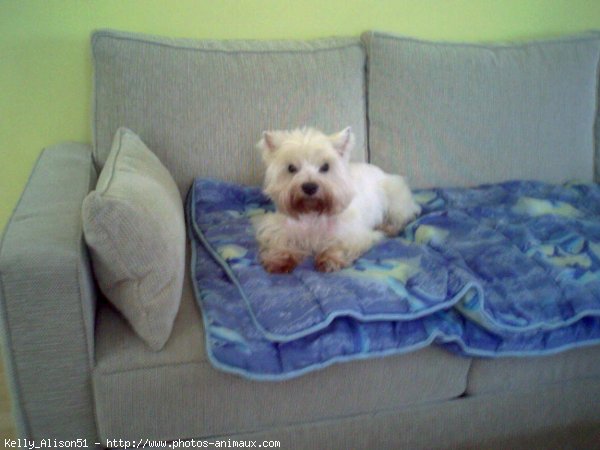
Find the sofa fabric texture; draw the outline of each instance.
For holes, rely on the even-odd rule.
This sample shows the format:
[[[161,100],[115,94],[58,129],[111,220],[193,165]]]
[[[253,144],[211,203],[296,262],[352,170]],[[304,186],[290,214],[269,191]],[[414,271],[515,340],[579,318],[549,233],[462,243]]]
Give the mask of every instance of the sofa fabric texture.
[[[263,170],[260,152],[254,148],[265,129],[284,129],[313,124],[331,134],[346,126],[352,126],[356,137],[355,160],[365,160],[366,138],[365,57],[364,50],[358,38],[335,38],[312,41],[200,41],[159,38],[109,31],[98,31],[93,35],[92,44],[94,63],[94,156],[99,168],[105,163],[114,133],[121,125],[130,128],[152,149],[174,177],[183,196],[195,176],[208,176],[241,183],[260,184]]]
[[[371,162],[393,172],[406,174],[412,187],[465,186],[516,179],[534,179],[555,183],[576,179],[592,182],[594,175],[594,126],[597,104],[598,61],[600,50],[600,37],[593,33],[559,39],[513,44],[474,44],[429,42],[377,32],[367,32],[363,36],[369,59],[368,71],[369,137]]]
[[[475,358],[471,365],[468,380],[467,391],[468,395],[490,394],[509,391],[526,392],[538,389],[540,386],[549,385],[559,386],[565,382],[588,379],[600,379],[600,346],[596,345],[585,348],[581,348],[558,353],[553,355],[531,358],[505,358],[497,359]]]
[[[600,440],[600,432],[593,422],[578,422],[580,417],[588,417],[599,422],[600,383],[596,380],[586,380],[578,383],[567,383],[541,391],[529,392],[511,392],[496,396],[476,396],[441,402],[422,403],[408,407],[343,417],[331,420],[275,426],[257,432],[236,434],[232,439],[261,442],[277,439],[285,446],[301,449],[340,449],[351,448],[355,450],[394,449],[508,449],[515,450],[548,449],[596,449]]]
[[[92,440],[96,435],[94,416],[94,400],[91,388],[91,371],[94,364],[96,289],[82,232],[81,205],[84,198],[97,181],[90,146],[73,143],[63,143],[44,150],[35,165],[19,202],[6,228],[0,244],[0,309],[5,359],[14,390],[11,394],[20,435],[33,439],[87,436]]]
[[[94,271],[100,288],[106,297],[119,309],[142,339],[154,350],[160,350],[168,339],[180,304],[185,263],[185,221],[179,191],[169,172],[134,132],[121,127],[115,135],[111,151],[101,172],[95,189],[84,199],[82,208],[83,226],[86,241],[91,250]]]

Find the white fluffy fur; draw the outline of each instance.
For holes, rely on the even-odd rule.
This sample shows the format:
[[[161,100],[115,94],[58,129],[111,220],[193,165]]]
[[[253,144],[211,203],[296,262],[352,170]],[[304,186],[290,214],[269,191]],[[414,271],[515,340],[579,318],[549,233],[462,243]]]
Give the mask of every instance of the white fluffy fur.
[[[420,207],[414,201],[409,187],[401,176],[386,174],[376,166],[364,163],[349,163],[350,153],[354,145],[354,135],[349,127],[340,132],[328,136],[313,128],[265,132],[257,147],[262,151],[266,168],[264,191],[275,203],[277,211],[258,218],[255,223],[262,263],[267,271],[277,273],[290,272],[307,256],[314,254],[316,269],[327,272],[338,270],[349,265],[385,235],[394,236],[420,213]],[[317,191],[309,196],[305,191],[307,183],[316,185]]]

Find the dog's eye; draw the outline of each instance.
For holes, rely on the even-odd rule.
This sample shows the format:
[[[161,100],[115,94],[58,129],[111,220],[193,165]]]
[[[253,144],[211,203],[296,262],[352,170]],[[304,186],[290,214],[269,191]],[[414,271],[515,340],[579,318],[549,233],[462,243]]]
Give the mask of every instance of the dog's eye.
[[[292,174],[296,173],[298,170],[296,166],[292,164],[289,164],[288,167],[288,172]]]
[[[319,169],[320,172],[323,173],[328,172],[329,170],[329,165],[328,163],[324,163]]]

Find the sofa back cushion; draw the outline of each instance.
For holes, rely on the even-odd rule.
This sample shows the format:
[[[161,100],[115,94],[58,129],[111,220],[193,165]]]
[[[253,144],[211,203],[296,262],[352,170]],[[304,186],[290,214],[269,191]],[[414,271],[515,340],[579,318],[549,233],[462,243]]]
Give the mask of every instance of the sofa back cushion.
[[[255,148],[263,130],[314,126],[330,133],[351,125],[356,135],[355,159],[364,159],[366,143],[365,54],[359,38],[334,38],[310,41],[200,41],[162,38],[112,31],[96,31],[92,38],[94,65],[94,154],[97,165],[102,167],[110,150],[112,138],[119,127],[126,127],[134,131],[150,147],[172,174],[183,195],[195,176],[208,176],[241,183],[258,184],[262,181],[263,169],[260,154]]]
[[[462,186],[513,179],[536,179],[549,182],[559,182],[575,178],[585,181],[593,180],[594,140],[594,125],[597,97],[597,71],[600,47],[598,35],[588,34],[559,39],[508,45],[488,45],[453,43],[433,43],[376,32],[363,34],[368,56],[368,83],[369,145],[371,161],[390,170],[407,175],[413,187],[448,186]]]

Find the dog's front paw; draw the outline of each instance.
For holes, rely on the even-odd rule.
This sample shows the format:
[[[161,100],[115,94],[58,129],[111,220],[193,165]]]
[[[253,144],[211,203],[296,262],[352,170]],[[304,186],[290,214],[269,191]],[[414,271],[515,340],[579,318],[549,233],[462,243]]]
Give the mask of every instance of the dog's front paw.
[[[348,261],[344,254],[343,250],[339,249],[328,249],[315,256],[315,266],[318,271],[325,272],[334,272],[342,269],[349,266],[352,261]]]
[[[411,206],[405,210],[395,212],[395,215],[387,215],[384,221],[377,229],[382,232],[388,237],[397,237],[405,228],[408,224],[416,219],[421,213],[421,206],[414,202],[413,202]]]
[[[390,222],[385,220],[377,229],[385,234],[385,236],[392,238],[397,237],[404,227],[404,225]]]
[[[261,263],[267,272],[276,274],[289,273],[293,271],[300,261],[299,257],[289,252],[279,251],[266,251],[261,254]]]

